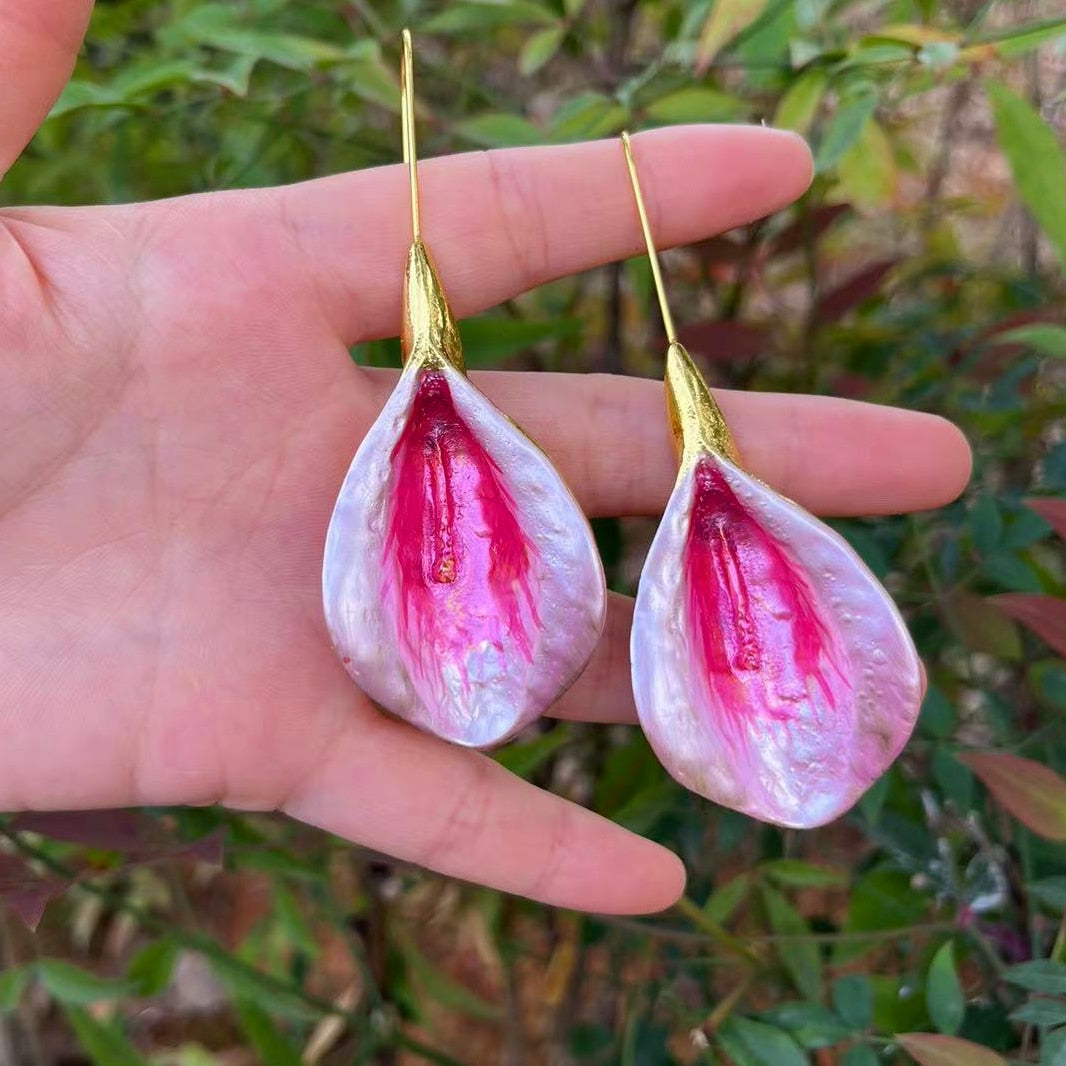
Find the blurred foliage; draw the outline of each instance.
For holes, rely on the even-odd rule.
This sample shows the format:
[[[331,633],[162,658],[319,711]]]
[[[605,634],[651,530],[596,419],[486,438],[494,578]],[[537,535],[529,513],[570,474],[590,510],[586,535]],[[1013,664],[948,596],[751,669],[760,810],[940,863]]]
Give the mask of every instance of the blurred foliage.
[[[914,741],[850,816],[816,833],[780,831],[706,804],[669,782],[636,729],[547,722],[499,754],[507,766],[679,851],[689,870],[688,896],[673,913],[637,921],[570,915],[402,868],[280,819],[210,810],[13,818],[0,826],[0,889],[9,904],[1,941],[0,1038],[32,1062],[209,1064],[579,1062],[628,1066],[707,1062],[748,1066],[1066,1063],[1066,581],[1061,538],[1066,532],[1066,162],[1066,24],[1055,4],[916,0],[473,0],[445,5],[359,0],[100,0],[76,76],[2,191],[6,203],[116,201],[289,181],[397,160],[397,35],[406,23],[416,31],[422,154],[591,138],[667,122],[768,121],[810,137],[819,173],[803,201],[776,217],[666,256],[683,338],[720,386],[818,391],[939,412],[961,423],[976,448],[976,473],[966,498],[935,513],[838,523],[901,604],[928,667],[930,686]],[[662,345],[643,261],[556,282],[463,326],[471,365],[659,374]],[[612,586],[631,592],[653,523],[629,520],[596,523]],[[357,359],[390,364],[397,348],[389,341],[360,346]]]

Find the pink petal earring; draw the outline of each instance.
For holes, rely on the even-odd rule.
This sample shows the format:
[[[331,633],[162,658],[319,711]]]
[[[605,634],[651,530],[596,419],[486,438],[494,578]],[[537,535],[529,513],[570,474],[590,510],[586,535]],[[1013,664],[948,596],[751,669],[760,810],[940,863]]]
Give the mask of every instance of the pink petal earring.
[[[404,158],[409,168],[413,236],[404,277],[402,344],[405,366],[393,393],[360,446],[340,490],[327,535],[323,571],[324,612],[334,646],[356,684],[378,704],[419,727],[458,744],[483,748],[503,741],[544,712],[569,687],[587,663],[602,633],[605,611],[605,577],[589,524],[547,456],[472,385],[466,376],[458,330],[421,234],[410,34],[404,30],[401,81]]]
[[[921,665],[905,625],[889,595],[841,536],[744,470],[723,415],[693,361],[677,339],[667,302],[629,138],[623,133],[623,144],[668,340],[665,381],[670,422],[681,460],[677,480],[640,577],[631,640],[633,690],[642,727],[663,765],[685,788],[759,819],[795,827],[816,827],[847,811],[896,758],[913,729],[921,701]]]

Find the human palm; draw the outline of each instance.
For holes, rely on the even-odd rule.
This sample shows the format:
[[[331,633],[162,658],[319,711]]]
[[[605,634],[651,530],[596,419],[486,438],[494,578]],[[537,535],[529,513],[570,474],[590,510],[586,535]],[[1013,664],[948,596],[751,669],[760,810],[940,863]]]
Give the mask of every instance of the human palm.
[[[654,910],[676,897],[683,873],[670,853],[507,773],[485,755],[454,748],[381,714],[356,690],[331,650],[322,617],[319,579],[325,528],[347,464],[391,388],[393,374],[354,367],[347,346],[397,331],[408,227],[405,173],[391,166],[278,189],[220,193],[121,207],[0,211],[0,700],[0,808],[8,810],[221,802],[244,809],[279,809],[374,848],[453,874],[564,905],[607,911]],[[457,315],[471,314],[548,279],[637,252],[640,236],[619,145],[604,142],[428,160],[422,170],[424,227]],[[781,491],[824,513],[867,513],[933,506],[954,496],[968,476],[969,453],[957,430],[929,416],[823,398],[724,393],[720,398],[748,465]],[[475,374],[475,383],[545,447],[590,515],[651,514],[665,502],[675,469],[659,384],[625,377]],[[638,145],[656,231],[665,245],[698,239],[782,207],[806,187],[810,156],[799,138],[765,129],[703,126],[647,133]],[[68,73],[88,6],[52,0],[26,14],[17,0],[0,0],[0,40],[27,75],[0,108],[1,166],[13,159]],[[553,713],[595,721],[632,721],[627,649],[630,602],[614,596],[603,642],[587,672]]]

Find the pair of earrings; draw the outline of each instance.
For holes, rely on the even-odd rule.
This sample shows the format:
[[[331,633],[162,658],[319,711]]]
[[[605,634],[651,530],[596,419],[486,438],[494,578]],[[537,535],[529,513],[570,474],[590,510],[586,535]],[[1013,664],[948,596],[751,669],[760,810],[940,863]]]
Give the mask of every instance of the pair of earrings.
[[[500,743],[547,711],[584,669],[603,631],[606,595],[603,570],[588,522],[547,456],[481,394],[466,377],[458,331],[421,234],[410,35],[404,31],[401,82],[404,157],[409,169],[413,235],[404,278],[402,345],[405,366],[394,392],[356,453],[337,500],[327,535],[323,575],[324,610],[334,646],[358,686],[383,708],[452,742],[479,748]],[[682,785],[714,801],[770,822],[804,827],[822,824],[848,809],[896,757],[912,730],[921,700],[920,664],[904,623],[887,593],[841,536],[743,470],[730,431],[701,374],[675,335],[629,138],[623,133],[624,152],[668,338],[665,379],[669,418],[681,461],[677,481],[640,577],[631,640],[633,690],[641,723],[658,758]]]

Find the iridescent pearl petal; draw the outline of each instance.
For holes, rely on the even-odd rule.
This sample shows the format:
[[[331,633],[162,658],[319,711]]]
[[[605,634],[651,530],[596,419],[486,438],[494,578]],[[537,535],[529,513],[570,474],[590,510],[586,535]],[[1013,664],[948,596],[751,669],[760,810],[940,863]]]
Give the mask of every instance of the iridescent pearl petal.
[[[649,553],[637,597],[632,636],[634,694],[641,723],[661,762],[680,783],[712,800],[764,820],[797,827],[819,826],[845,812],[888,767],[910,736],[921,700],[920,664],[908,632],[890,597],[842,537],[709,448],[685,464]]]
[[[602,631],[606,603],[602,569],[587,520],[544,454],[486,400],[457,369],[444,362],[427,367],[413,360],[357,453],[340,492],[327,537],[323,579],[326,619],[337,651],[356,683],[375,701],[414,724],[454,742],[479,748],[499,743],[544,712],[569,687],[589,659]]]

